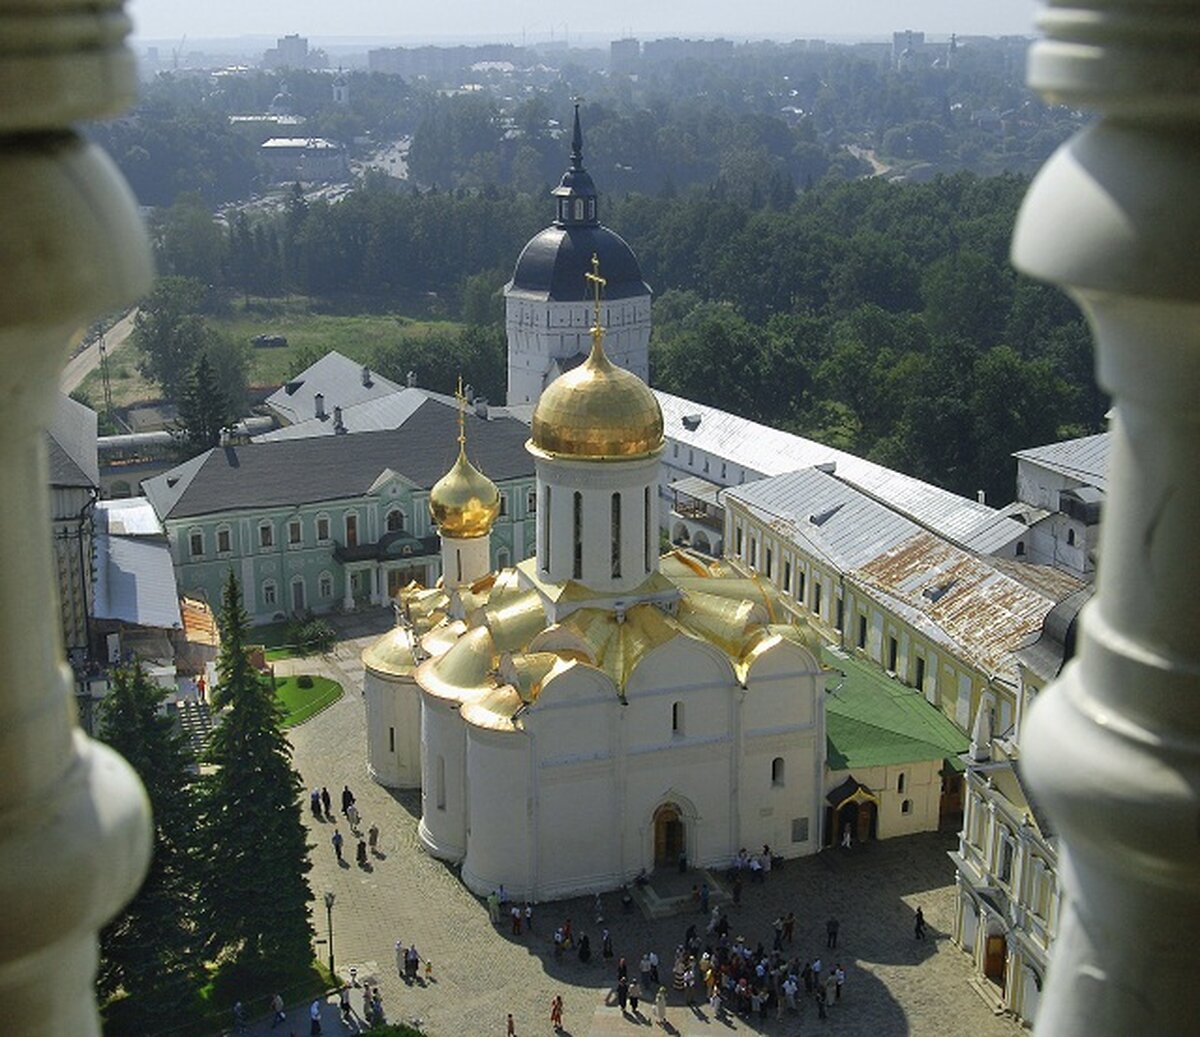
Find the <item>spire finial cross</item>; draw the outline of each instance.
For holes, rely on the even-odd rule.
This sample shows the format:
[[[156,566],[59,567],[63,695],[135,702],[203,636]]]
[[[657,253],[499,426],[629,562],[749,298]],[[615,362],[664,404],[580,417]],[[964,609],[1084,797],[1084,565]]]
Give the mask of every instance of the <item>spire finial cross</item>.
[[[599,274],[600,262],[597,254],[593,253],[591,261],[592,270],[585,273],[584,277],[594,285],[594,327],[599,328],[601,323],[600,316],[601,290],[607,284],[607,280]]]
[[[466,400],[464,392],[461,372],[458,377],[457,388],[455,394],[455,398],[458,405],[458,442],[460,446],[460,451],[465,449],[465,414]]]

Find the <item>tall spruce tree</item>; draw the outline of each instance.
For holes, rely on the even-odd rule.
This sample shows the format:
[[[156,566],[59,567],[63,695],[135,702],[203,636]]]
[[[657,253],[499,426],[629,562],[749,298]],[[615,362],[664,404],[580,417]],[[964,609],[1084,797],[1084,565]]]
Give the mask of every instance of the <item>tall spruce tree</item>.
[[[204,761],[211,769],[200,781],[200,838],[203,860],[199,924],[210,960],[230,959],[252,970],[272,973],[301,968],[313,959],[308,903],[313,899],[306,875],[311,866],[301,814],[301,781],[291,765],[291,748],[278,726],[279,711],[267,678],[252,667],[247,654],[248,619],[236,577],[231,570],[225,585],[220,616],[221,646],[217,661],[218,681],[212,692],[213,702],[224,712],[207,745]]]
[[[177,433],[182,453],[189,457],[218,445],[223,431],[233,425],[236,417],[227,395],[218,378],[206,349],[195,362],[184,383],[179,401],[179,426]]]
[[[200,974],[199,949],[192,920],[195,905],[196,877],[192,864],[196,810],[191,794],[191,757],[172,718],[161,711],[166,691],[152,683],[139,664],[113,672],[111,693],[102,705],[97,735],[123,755],[141,777],[152,806],[155,828],[154,853],[146,881],[123,913],[101,932],[98,989],[102,999],[117,998],[105,1012],[107,1024],[123,1033],[152,1034],[175,1023],[194,1000]]]

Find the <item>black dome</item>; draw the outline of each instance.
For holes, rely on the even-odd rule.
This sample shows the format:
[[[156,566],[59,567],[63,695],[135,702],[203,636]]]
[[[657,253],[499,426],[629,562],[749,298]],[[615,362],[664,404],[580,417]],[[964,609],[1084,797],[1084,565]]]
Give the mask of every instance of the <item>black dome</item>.
[[[548,227],[530,240],[519,257],[507,292],[527,294],[541,300],[567,302],[591,300],[592,289],[584,274],[592,272],[592,255],[598,256],[600,274],[606,281],[602,296],[607,299],[619,299],[652,294],[643,279],[637,259],[629,245],[616,233],[599,224]]]

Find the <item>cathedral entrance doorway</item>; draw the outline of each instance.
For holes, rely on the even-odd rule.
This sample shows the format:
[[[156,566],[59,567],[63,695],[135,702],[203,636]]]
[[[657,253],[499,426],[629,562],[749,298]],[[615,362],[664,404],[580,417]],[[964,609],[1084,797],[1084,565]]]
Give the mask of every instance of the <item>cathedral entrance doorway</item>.
[[[680,810],[674,803],[668,803],[658,808],[654,816],[654,867],[667,867],[677,865],[680,857],[685,851],[686,843],[685,839],[686,831]]]
[[[984,974],[986,978],[995,983],[1004,991],[1007,955],[1006,939],[1003,934],[990,934],[986,937],[984,970]]]

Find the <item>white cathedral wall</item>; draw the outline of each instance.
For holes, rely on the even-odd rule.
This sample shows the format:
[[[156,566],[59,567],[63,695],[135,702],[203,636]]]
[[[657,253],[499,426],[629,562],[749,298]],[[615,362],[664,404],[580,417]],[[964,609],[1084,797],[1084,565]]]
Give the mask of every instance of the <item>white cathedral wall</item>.
[[[376,673],[368,668],[364,670],[363,689],[366,712],[368,774],[378,783],[389,788],[413,788],[421,785],[421,740],[420,693],[412,678],[392,677]]]
[[[461,873],[464,883],[476,894],[485,895],[503,885],[512,898],[537,899],[533,884],[533,813],[531,809],[529,756],[530,740],[521,732],[495,732],[465,724],[466,730],[465,775],[469,791],[468,824],[469,835]]]
[[[430,854],[444,860],[457,861],[462,859],[466,851],[467,830],[466,821],[467,794],[464,726],[454,703],[422,692],[421,701],[421,741],[423,748],[421,759],[422,816],[418,830],[420,840]]]
[[[594,308],[585,302],[557,302],[537,301],[514,294],[506,294],[506,333],[508,345],[508,405],[535,403],[545,387],[545,377],[554,360],[588,352],[591,347],[590,328],[594,318]],[[606,329],[605,351],[613,362],[648,382],[649,372],[648,358],[651,323],[651,295],[641,295],[620,300],[602,301],[601,319]]]
[[[459,587],[468,586],[487,575],[492,569],[490,546],[490,535],[472,538],[457,538],[441,536],[442,573],[445,585],[449,587]]]

